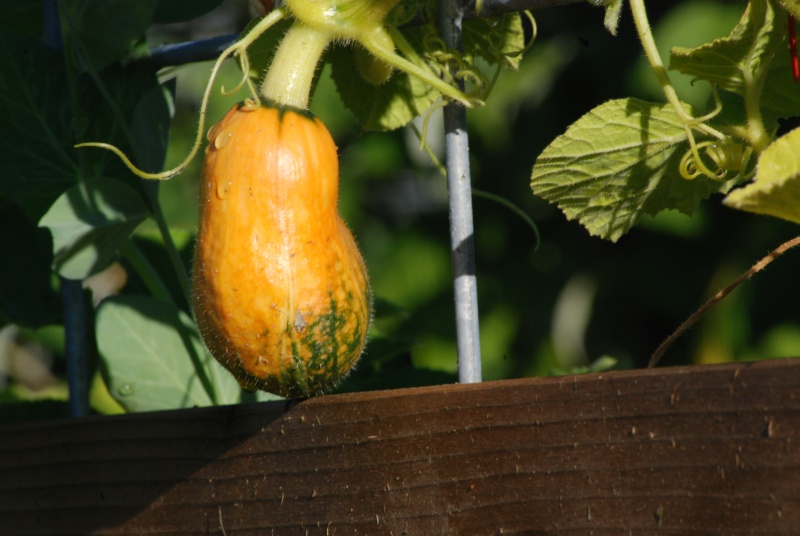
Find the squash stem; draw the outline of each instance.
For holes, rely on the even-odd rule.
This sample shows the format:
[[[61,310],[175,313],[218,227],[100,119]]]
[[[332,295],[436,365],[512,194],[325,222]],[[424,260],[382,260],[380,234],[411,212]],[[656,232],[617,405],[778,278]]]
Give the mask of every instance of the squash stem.
[[[313,80],[319,60],[334,36],[324,30],[310,27],[298,20],[292,25],[282,40],[260,89],[261,97],[276,103],[304,110],[307,109]]]

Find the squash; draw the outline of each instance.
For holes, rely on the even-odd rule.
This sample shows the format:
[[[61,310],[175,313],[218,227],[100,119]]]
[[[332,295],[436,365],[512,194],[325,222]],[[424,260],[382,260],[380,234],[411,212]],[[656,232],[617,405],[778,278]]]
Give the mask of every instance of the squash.
[[[285,107],[252,103],[236,105],[210,130],[200,189],[201,215],[192,273],[193,307],[201,334],[212,355],[248,390],[260,389],[287,397],[304,397],[328,391],[352,369],[363,350],[371,318],[371,297],[366,268],[352,235],[338,214],[338,150],[323,123],[309,113]]]

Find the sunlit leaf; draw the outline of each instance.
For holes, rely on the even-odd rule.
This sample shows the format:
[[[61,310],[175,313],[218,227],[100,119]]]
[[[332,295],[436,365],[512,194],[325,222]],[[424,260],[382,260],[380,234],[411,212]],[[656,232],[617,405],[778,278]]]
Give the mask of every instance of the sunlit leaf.
[[[767,68],[777,48],[785,40],[785,28],[782,21],[778,26],[771,4],[766,0],[751,1],[743,17],[728,37],[719,39],[692,49],[676,47],[671,50],[670,68],[711,82],[721,89],[743,95],[745,90],[745,82],[746,78],[755,80]]]
[[[622,8],[624,4],[623,0],[610,0],[606,5],[606,10],[604,18],[604,25],[609,32],[613,35],[616,36]]]
[[[596,108],[571,125],[565,133],[554,140],[540,155],[533,168],[531,183],[534,193],[557,205],[570,220],[577,219],[593,235],[615,241],[630,229],[645,214],[654,215],[665,209],[674,209],[690,214],[700,202],[718,188],[718,184],[701,178],[689,182],[680,176],[678,165],[688,147],[686,133],[680,119],[670,105],[658,105],[634,99],[612,100]]]
[[[795,17],[800,18],[800,0],[778,0],[781,6]]]
[[[116,296],[103,301],[97,312],[97,342],[103,370],[110,393],[127,411],[145,411],[211,405],[212,401],[207,388],[200,379],[195,368],[195,362],[207,366],[217,366],[206,352],[192,321],[188,315],[169,304],[145,296]]]
[[[360,74],[354,60],[354,49],[349,46],[336,46],[326,56],[332,64],[332,76],[343,103],[356,117],[365,130],[392,130],[403,126],[426,111],[430,106],[440,98],[440,94],[422,81],[395,70],[388,81],[378,86],[370,84]],[[419,50],[423,37],[422,29],[414,29],[404,33],[409,42],[415,49]]]
[[[194,322],[186,313],[171,305],[146,296],[123,295],[105,299],[97,310],[97,342],[102,364],[102,370],[111,395],[128,411],[134,412],[236,403],[244,398],[254,401],[278,400],[275,395],[259,392],[245,396],[236,380],[213,359],[204,347]]]
[[[750,212],[773,216],[800,224],[800,127],[781,137],[765,149],[759,158],[754,179],[751,183],[730,193],[723,202],[728,206]]]
[[[50,228],[53,236],[54,259],[53,268],[64,277],[71,279],[82,279],[105,268],[114,259],[119,245],[150,213],[138,193],[125,184],[109,178],[94,178],[82,182],[66,191],[53,205],[40,221],[41,226]]]

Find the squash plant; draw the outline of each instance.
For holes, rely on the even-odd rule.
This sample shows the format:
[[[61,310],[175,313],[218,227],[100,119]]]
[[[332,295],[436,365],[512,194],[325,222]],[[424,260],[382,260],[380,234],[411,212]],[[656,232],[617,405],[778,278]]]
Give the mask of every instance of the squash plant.
[[[46,251],[48,234],[52,237],[52,257],[46,252],[36,261],[50,263],[63,282],[88,278],[122,255],[142,279],[150,295],[125,294],[104,299],[97,309],[96,329],[100,368],[111,396],[125,409],[134,411],[235,402],[245,397],[236,381],[215,364],[205,346],[249,389],[264,388],[281,395],[311,395],[333,386],[361,354],[371,313],[365,268],[351,235],[336,213],[337,186],[336,149],[323,124],[307,116],[305,110],[321,56],[331,42],[353,45],[337,52],[338,72],[348,86],[341,93],[371,110],[362,122],[365,128],[398,128],[422,112],[441,94],[470,106],[478,101],[487,84],[482,73],[437,41],[431,20],[413,31],[424,46],[417,48],[396,29],[398,23],[435,6],[393,1],[365,2],[288,2],[254,23],[215,63],[201,109],[197,139],[187,159],[172,170],[162,173],[174,88],[171,82],[159,83],[155,67],[135,59],[144,53],[142,35],[150,23],[183,20],[215,7],[218,2],[205,2],[185,8],[154,0],[142,3],[67,2],[50,5],[43,18],[36,8],[20,9],[13,15],[54,33],[51,47],[23,34],[7,33],[8,65],[24,65],[30,78],[43,58],[52,62],[58,77],[70,82],[52,87],[59,92],[41,104],[63,107],[62,124],[36,124],[55,144],[51,157],[63,169],[52,186],[38,177],[54,182],[47,172],[22,168],[4,192],[21,225],[34,228]],[[202,180],[207,182],[194,269],[194,294],[190,290],[188,270],[158,202],[158,182],[139,179],[165,179],[183,171],[199,150],[207,106],[221,62],[235,54],[244,73],[239,85],[250,93],[213,129]],[[510,14],[499,22],[479,20],[469,24],[475,37],[466,41],[467,58],[479,54],[513,67],[510,55],[522,49],[520,16]],[[130,234],[147,218],[154,220],[173,273],[166,280]],[[259,93],[251,76],[267,64],[249,60],[269,57],[278,36],[282,40]],[[454,62],[460,62],[452,76],[470,78],[472,95],[463,93],[445,76]],[[31,106],[30,95],[21,95],[10,107],[23,103],[21,118],[36,121],[39,111]],[[254,202],[250,221],[243,214],[244,205],[225,206],[225,200],[244,202],[254,193],[263,202]],[[249,264],[248,237],[260,242],[262,262]],[[255,317],[263,324],[231,326],[231,315],[244,322]],[[257,155],[271,172],[253,171],[252,160]],[[52,301],[51,283],[41,276],[38,282]],[[276,28],[267,36],[264,31],[283,20],[290,21],[291,28]],[[17,150],[24,156],[33,144],[22,138]],[[258,270],[270,277],[238,277]],[[92,145],[111,149],[114,154],[84,148]],[[39,316],[29,326],[53,321]],[[352,87],[354,74],[367,84]],[[199,332],[190,312],[193,308],[201,328]],[[230,227],[229,216],[240,218]]]
[[[530,180],[534,193],[558,205],[569,219],[577,219],[590,233],[615,242],[644,216],[672,208],[690,214],[699,203],[714,193],[726,193],[724,203],[734,208],[774,216],[800,224],[800,167],[796,156],[800,153],[800,129],[778,134],[779,121],[800,116],[800,93],[797,86],[796,39],[789,48],[787,42],[795,33],[795,15],[800,13],[800,5],[793,1],[752,0],[748,2],[741,19],[729,36],[691,49],[675,48],[670,53],[670,69],[693,76],[696,83],[709,83],[713,93],[706,110],[696,111],[680,100],[658,53],[643,0],[628,0],[647,59],[666,97],[666,104],[630,99],[610,100],[588,113],[549,145],[538,158]],[[622,0],[613,0],[607,9],[615,21]]]
[[[140,287],[103,301],[97,310],[95,328],[101,368],[115,403],[130,411],[224,403],[253,399],[208,354],[192,316],[189,268],[192,236],[170,229],[159,200],[159,182],[137,178],[119,157],[107,151],[73,147],[81,142],[103,142],[128,158],[128,164],[154,179],[173,174],[162,172],[174,105],[175,81],[160,79],[158,69],[146,61],[145,32],[151,24],[187,20],[218,7],[220,1],[170,2],[165,0],[65,1],[49,13],[39,6],[1,1],[0,105],[6,143],[2,152],[2,216],[6,251],[28,245],[17,263],[4,263],[3,317],[31,327],[61,322],[52,274],[79,281],[122,258]],[[701,78],[715,73],[715,93],[705,114],[687,110],[668,93],[667,106],[631,99],[611,101],[586,116],[541,152],[534,167],[532,184],[535,194],[551,201],[596,234],[615,241],[650,214],[673,208],[689,212],[713,192],[726,192],[752,178],[755,161],[769,156],[780,118],[798,115],[789,55],[779,53],[789,33],[779,22],[794,3],[755,1],[730,37],[675,57],[674,66]],[[470,105],[488,101],[486,112],[476,112],[473,127],[489,133],[478,138],[479,150],[502,141],[501,111],[512,97],[523,102],[527,86],[512,91],[493,75],[496,66],[516,68],[525,45],[520,15],[466,22],[463,55],[444,48],[432,24],[422,24],[434,3],[408,1],[383,14],[386,31],[371,35],[366,45],[327,47],[323,62],[342,99],[363,129],[394,130],[435,107],[442,93]],[[258,97],[261,74],[293,20],[286,10],[302,10],[303,3],[295,1],[250,25],[272,26],[261,35],[244,30],[244,41],[231,49],[245,75],[237,86],[247,98]],[[539,299],[555,301],[550,286],[565,284],[542,269],[553,259],[552,233],[533,263],[544,283],[533,283]],[[484,328],[500,335],[525,329],[506,308],[496,307],[484,319]],[[504,237],[489,216],[476,231],[476,241],[494,248]],[[548,323],[549,306],[533,313],[525,338],[534,339]],[[374,336],[367,365],[399,350]],[[526,167],[537,156],[521,141],[508,161]],[[97,379],[92,403],[95,410],[110,411],[115,408]],[[510,198],[541,216],[544,212],[534,199],[510,193]],[[713,73],[702,68],[707,52],[726,59]],[[141,231],[131,234],[145,220],[158,232],[156,240],[144,240]],[[511,172],[502,182],[492,175],[492,186],[512,188],[520,174]],[[307,69],[303,86],[324,82],[319,70]],[[468,93],[453,92],[452,72],[467,81]],[[519,366],[505,371],[507,375],[556,371]],[[394,310],[378,297],[376,322]],[[421,273],[426,257],[423,250],[415,252],[413,270]],[[620,1],[610,5],[605,23],[613,28]],[[309,323],[303,312],[287,316],[298,329]],[[527,293],[516,290],[510,298],[531,309]],[[530,269],[501,278],[528,283]],[[574,250],[592,257],[598,246],[583,244]],[[643,5],[635,1],[640,27],[645,29]],[[790,189],[796,169],[781,175]],[[596,11],[586,16],[599,28],[601,18]],[[216,96],[209,85],[202,108]],[[352,43],[358,40],[357,32],[338,37]],[[488,359],[501,365],[507,358],[501,353]],[[529,55],[538,62],[536,42]],[[533,243],[527,229],[526,242],[523,252]],[[343,181],[342,194],[347,197],[350,186]],[[204,126],[197,131],[198,140],[207,134]],[[759,120],[766,136],[757,135]],[[501,264],[489,264],[499,275]],[[527,353],[518,361],[533,361]],[[422,77],[405,75],[403,68]],[[748,75],[755,85],[742,82]]]
[[[666,105],[631,98],[608,101],[580,118],[542,152],[534,166],[530,183],[534,193],[556,204],[569,219],[576,219],[592,234],[615,242],[643,217],[671,209],[691,214],[702,200],[714,193],[725,193],[724,205],[800,224],[800,128],[781,133],[779,121],[800,117],[800,98],[795,16],[800,15],[800,4],[793,0],[749,0],[740,21],[727,36],[691,49],[674,47],[670,54],[670,69],[693,76],[693,83],[710,83],[712,96],[705,110],[698,112],[680,100],[657,49],[643,0],[628,0],[644,52],[667,101]],[[772,259],[800,243],[796,238],[785,242],[741,277],[738,283],[764,268]],[[606,3],[606,25],[615,33],[623,0],[611,0]],[[731,286],[714,297],[669,339],[669,343],[705,310],[728,294]],[[651,357],[650,366],[654,366],[667,348],[662,344]]]

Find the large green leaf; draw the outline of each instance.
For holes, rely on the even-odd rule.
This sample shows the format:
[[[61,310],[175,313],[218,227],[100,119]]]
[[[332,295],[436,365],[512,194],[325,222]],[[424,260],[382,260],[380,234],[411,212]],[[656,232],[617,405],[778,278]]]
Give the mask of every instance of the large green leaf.
[[[671,53],[670,67],[686,74],[708,81],[722,89],[744,97],[750,88],[750,98],[757,98],[757,89],[761,92],[759,102],[765,123],[774,126],[777,119],[800,115],[800,95],[791,75],[790,54],[785,50],[786,30],[785,14],[775,11],[772,4],[766,0],[755,0],[750,3],[741,20],[728,37],[716,40],[693,49],[674,47]]]
[[[692,49],[676,47],[671,50],[670,68],[711,82],[721,89],[743,95],[745,91],[746,79],[758,80],[760,75],[765,72],[778,47],[785,40],[785,29],[782,18],[779,25],[769,0],[753,0],[740,21],[728,37],[716,40]]]
[[[172,112],[171,97],[171,83],[159,86],[156,70],[145,64],[138,63],[123,66],[118,64],[110,66],[94,76],[85,73],[78,77],[79,95],[75,134],[76,142],[105,142],[116,146],[128,155],[136,165],[148,171],[160,171],[163,160],[164,148],[170,125]],[[117,156],[109,151],[95,148],[81,148],[76,150],[90,155],[93,175],[134,178]],[[133,185],[139,187],[138,179]]]
[[[60,275],[70,279],[82,279],[105,268],[115,257],[118,247],[150,213],[138,193],[126,184],[107,178],[94,178],[82,182],[67,190],[53,205],[40,221],[40,225],[50,228],[53,236],[54,258],[53,267]]]
[[[210,405],[214,402],[209,392],[210,387],[204,385],[197,373],[194,363],[210,364],[208,356],[190,318],[172,305],[144,296],[117,296],[103,301],[97,310],[97,342],[103,369],[111,395],[128,411],[147,411]]]
[[[343,103],[355,116],[365,130],[391,130],[402,127],[421,114],[440,98],[440,94],[422,81],[395,70],[387,82],[377,86],[370,83],[362,77],[354,60],[354,46],[335,46],[326,57],[332,65],[331,74]],[[417,28],[404,32],[406,38],[416,50],[420,50],[423,37],[423,29]]]
[[[0,192],[18,203],[32,221],[36,221],[60,194],[75,181],[78,168],[71,146],[71,112],[62,59],[57,53],[46,48],[40,40],[4,29],[0,33],[0,171]]]
[[[731,192],[724,201],[725,205],[745,211],[773,216],[800,224],[800,127],[781,137],[767,147],[759,157],[754,180],[745,186]]]
[[[161,85],[155,83],[144,85],[145,90],[140,99],[133,108],[131,122],[131,131],[134,154],[137,162],[143,169],[156,172],[162,170],[166,154],[172,117],[174,113],[175,79],[171,80]],[[155,82],[155,78],[149,81]]]
[[[195,325],[189,316],[172,305],[144,296],[124,295],[110,298],[102,302],[97,311],[97,343],[102,362],[102,369],[111,394],[128,411],[145,411],[236,403],[242,400],[243,393],[237,381],[210,356],[203,345]],[[265,393],[258,393],[247,398],[262,401],[278,398]]]
[[[93,69],[98,70],[127,58],[136,45],[143,42],[145,32],[152,22],[159,0],[62,0],[59,5],[62,18],[62,31],[64,38],[65,47],[78,71]]]
[[[775,125],[777,119],[800,116],[800,93],[792,75],[791,57],[789,52],[781,46],[773,58],[765,78],[761,95],[760,103],[765,122],[771,125]],[[780,26],[777,31],[781,31]]]
[[[557,205],[570,220],[577,219],[593,235],[615,241],[631,228],[643,214],[654,215],[663,210],[676,209],[690,215],[702,199],[719,188],[719,184],[700,177],[691,181],[683,179],[679,173],[680,160],[688,149],[687,137],[682,122],[669,104],[659,105],[635,99],[621,99],[607,102],[591,111],[569,127],[566,133],[555,139],[539,156],[533,168],[531,183],[534,193]]]

